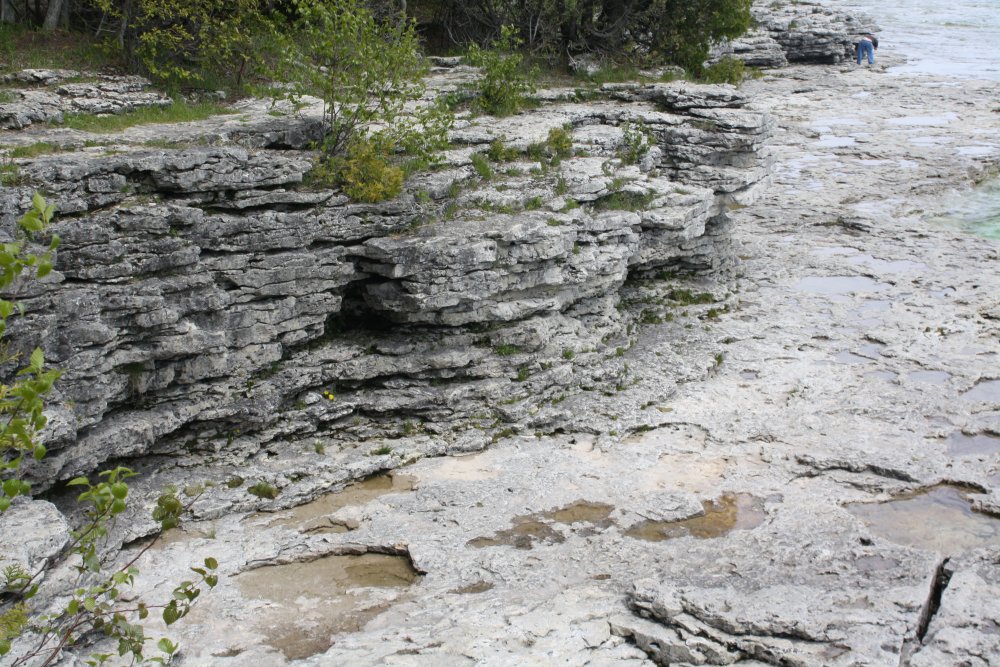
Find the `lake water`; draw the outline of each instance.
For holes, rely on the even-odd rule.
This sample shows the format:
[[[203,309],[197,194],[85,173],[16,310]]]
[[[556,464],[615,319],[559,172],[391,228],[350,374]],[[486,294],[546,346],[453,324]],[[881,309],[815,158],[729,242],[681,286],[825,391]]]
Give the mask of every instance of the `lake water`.
[[[906,64],[890,68],[889,73],[926,73],[1000,81],[1000,0],[870,0],[862,4],[851,3],[849,9],[873,16],[882,30],[878,33],[881,48],[903,55],[908,59]],[[831,7],[840,3],[828,2]]]
[[[872,16],[881,29],[879,33],[881,51],[904,55],[907,63],[889,68],[888,74],[928,74],[996,81],[1000,100],[1000,0],[870,0],[863,4],[852,3],[845,8]],[[934,219],[934,224],[955,225],[982,236],[1000,240],[1000,179],[993,179],[967,192],[957,193],[945,200],[946,214]],[[836,2],[827,2],[832,7],[846,7]]]

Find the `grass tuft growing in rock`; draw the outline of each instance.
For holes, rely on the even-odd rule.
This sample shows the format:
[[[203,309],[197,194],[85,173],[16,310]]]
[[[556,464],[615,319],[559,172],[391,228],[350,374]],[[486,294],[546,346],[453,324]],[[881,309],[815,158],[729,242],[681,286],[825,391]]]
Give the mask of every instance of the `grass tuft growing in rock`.
[[[266,499],[274,499],[279,495],[280,491],[274,486],[268,483],[262,481],[256,483],[248,488],[247,491],[251,494],[258,497]]]
[[[200,121],[213,116],[232,114],[236,113],[224,105],[211,102],[188,103],[175,101],[171,105],[161,108],[146,108],[117,115],[66,114],[62,125],[71,129],[92,132],[118,132],[133,126],[157,123],[176,123]]]
[[[25,146],[19,146],[14,148],[9,151],[9,157],[14,158],[31,158],[54,153],[62,152],[66,150],[58,145],[48,142],[38,142]]]

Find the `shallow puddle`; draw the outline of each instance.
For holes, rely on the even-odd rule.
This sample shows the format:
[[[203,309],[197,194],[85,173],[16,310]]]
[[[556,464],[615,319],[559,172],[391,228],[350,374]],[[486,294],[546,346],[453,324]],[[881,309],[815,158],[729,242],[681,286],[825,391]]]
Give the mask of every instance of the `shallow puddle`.
[[[796,284],[796,288],[802,291],[818,294],[837,295],[844,295],[859,292],[872,292],[886,289],[888,285],[863,276],[811,276],[799,280]]]
[[[330,517],[343,507],[364,505],[381,496],[391,493],[404,492],[413,490],[416,479],[411,476],[385,473],[373,476],[348,486],[341,491],[324,495],[313,501],[279,514],[277,518],[269,522],[268,526],[287,526],[297,528],[300,532],[313,534],[326,533],[342,533],[358,527],[347,521],[339,521]]]
[[[952,486],[940,485],[882,503],[857,503],[846,505],[847,510],[863,521],[872,532],[893,542],[950,555],[981,547],[1000,544],[1000,519],[974,512],[966,496],[968,490]]]
[[[1000,452],[1000,437],[986,434],[967,435],[958,431],[947,438],[948,453],[957,456],[965,456],[988,455]]]
[[[281,651],[288,660],[301,659],[324,651],[332,645],[331,637],[342,632],[357,631],[394,602],[394,595],[377,589],[404,589],[419,577],[409,559],[403,556],[368,553],[356,556],[329,556],[310,561],[263,567],[237,575],[233,580],[244,596],[270,603],[256,614],[261,620],[256,624],[271,646]]]
[[[630,537],[651,541],[662,541],[687,536],[705,539],[722,537],[735,530],[750,530],[760,525],[766,518],[762,500],[748,494],[726,494],[715,501],[703,501],[704,515],[678,521],[644,521],[628,529],[625,534]]]
[[[515,517],[512,521],[512,528],[497,532],[491,537],[479,537],[469,540],[466,544],[471,547],[478,548],[484,548],[496,546],[511,546],[517,549],[524,550],[532,549],[536,542],[547,544],[558,544],[565,541],[564,536],[549,524],[541,521],[537,515]]]
[[[953,377],[949,373],[942,371],[916,371],[907,374],[906,379],[913,382],[936,384],[944,384]]]
[[[879,370],[881,371],[872,371],[865,374],[865,377],[868,377],[882,380],[888,382],[893,382],[897,380],[897,374],[891,371]]]
[[[466,545],[476,548],[483,548],[495,546],[512,546],[518,549],[532,549],[535,542],[543,542],[547,544],[557,544],[565,541],[563,534],[555,529],[549,522],[558,523],[569,526],[575,524],[589,524],[581,529],[579,534],[591,534],[614,525],[610,517],[614,509],[612,505],[579,500],[564,507],[531,515],[514,517],[511,529],[499,531],[491,537],[479,537],[468,541]]]
[[[602,528],[608,527],[613,523],[609,518],[614,508],[611,504],[597,503],[580,500],[562,508],[543,513],[540,515],[555,522],[570,525],[576,523],[587,523]]]
[[[489,591],[494,588],[494,584],[486,581],[478,581],[452,590],[449,592],[456,594],[478,594]]]
[[[962,397],[967,400],[981,402],[1000,403],[1000,380],[985,380],[979,382],[971,389],[963,394]]]
[[[834,358],[835,363],[844,364],[855,364],[872,363],[871,359],[867,357],[861,356],[845,350],[838,353]]]

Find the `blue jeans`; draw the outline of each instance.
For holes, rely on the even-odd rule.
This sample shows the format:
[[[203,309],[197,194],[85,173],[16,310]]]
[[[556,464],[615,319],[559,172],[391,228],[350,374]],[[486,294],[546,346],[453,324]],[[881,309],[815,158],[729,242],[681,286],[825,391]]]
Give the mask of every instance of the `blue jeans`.
[[[874,64],[874,47],[871,41],[866,40],[862,40],[858,42],[856,50],[857,58],[857,64],[860,65],[864,56],[867,55],[867,62],[870,64]]]

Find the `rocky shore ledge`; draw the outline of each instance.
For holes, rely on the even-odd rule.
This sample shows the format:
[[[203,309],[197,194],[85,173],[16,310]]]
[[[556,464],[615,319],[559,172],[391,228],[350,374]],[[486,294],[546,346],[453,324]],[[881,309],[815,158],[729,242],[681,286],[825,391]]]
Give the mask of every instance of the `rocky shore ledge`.
[[[825,57],[785,57],[830,64],[789,65],[737,89],[673,84],[607,86],[586,101],[571,90],[546,90],[542,107],[514,120],[469,119],[457,128],[446,168],[410,183],[403,198],[383,205],[351,205],[335,191],[304,188],[315,115],[276,116],[251,102],[230,115],[186,126],[133,128],[111,138],[32,128],[0,136],[3,146],[56,142],[67,152],[17,162],[27,183],[0,191],[0,211],[8,223],[40,182],[61,207],[59,273],[23,300],[29,315],[15,332],[66,369],[54,414],[49,473],[58,479],[121,460],[144,472],[136,490],[212,484],[189,522],[142,556],[139,591],[164,598],[189,563],[211,555],[221,562],[222,584],[169,634],[182,643],[182,665],[906,665],[997,664],[1000,585],[1000,282],[997,244],[928,221],[945,192],[997,172],[995,83],[895,76],[842,63],[844,43],[829,38]],[[7,516],[41,523],[35,559],[57,553],[66,525],[51,504],[16,505]],[[497,139],[517,153],[485,178],[471,163]],[[641,121],[655,137],[636,164],[625,164],[626,133]],[[553,166],[543,147],[553,127],[570,132],[574,153]],[[438,91],[473,73],[453,68],[439,74]],[[816,6],[795,3],[800,12],[827,17],[817,36],[835,20]],[[246,492],[256,482],[274,487],[273,500]]]

